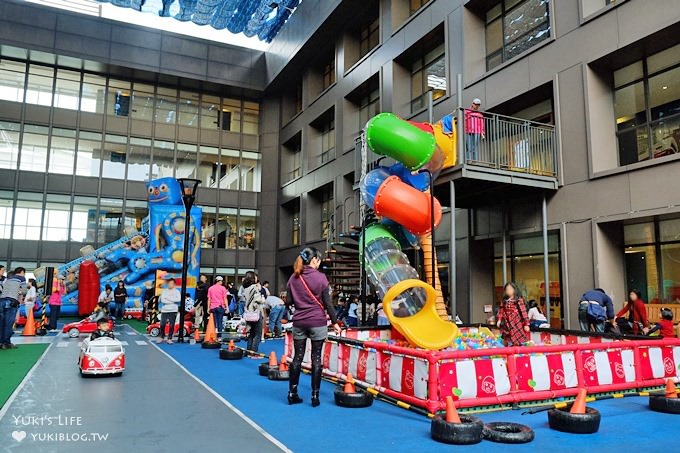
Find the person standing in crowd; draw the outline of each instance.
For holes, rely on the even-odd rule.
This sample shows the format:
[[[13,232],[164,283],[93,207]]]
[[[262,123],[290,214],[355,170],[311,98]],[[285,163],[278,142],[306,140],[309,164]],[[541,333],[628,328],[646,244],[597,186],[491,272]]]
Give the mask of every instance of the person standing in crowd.
[[[223,329],[223,319],[226,312],[228,312],[227,301],[227,291],[223,284],[223,277],[218,275],[215,279],[215,283],[207,289],[207,298],[211,314],[212,312],[218,339],[220,337]]]
[[[0,284],[2,284],[5,280],[6,279],[5,272],[6,270],[4,265],[0,265]]]
[[[28,318],[29,311],[33,311],[37,300],[37,284],[35,279],[29,279],[27,283],[27,289],[26,294],[24,298],[24,304],[25,314]]]
[[[11,341],[18,308],[27,291],[25,275],[25,268],[21,267],[17,267],[14,271],[13,275],[6,278],[3,283],[2,290],[2,296],[0,300],[0,349],[16,349],[17,347]]]
[[[208,311],[208,290],[210,286],[208,282],[208,278],[205,274],[201,274],[196,289],[195,312],[195,321],[196,327],[205,330],[205,324],[206,314]]]
[[[258,352],[262,334],[264,322],[264,303],[265,299],[262,295],[261,287],[258,276],[253,271],[248,271],[243,279],[243,283],[245,303],[244,316],[249,329],[246,349],[251,352],[251,358],[260,358],[253,352]]]
[[[144,283],[145,291],[143,297],[144,302],[143,303],[142,319],[146,321],[148,318],[148,314],[152,309],[153,300],[155,297],[155,286],[153,281],[148,281]]]
[[[464,125],[466,140],[466,146],[467,160],[475,161],[479,160],[479,154],[480,140],[485,138],[485,130],[484,117],[480,110],[481,104],[481,100],[477,98],[473,99],[470,109],[465,109],[464,116]]]
[[[117,321],[117,322],[123,319],[128,297],[126,288],[123,281],[119,280],[114,291],[115,312],[114,315]]]
[[[268,325],[270,337],[278,337],[282,336],[282,325],[281,321],[285,311],[285,307],[283,297],[285,297],[285,293],[283,291],[278,297],[273,295],[268,296],[265,301],[267,308],[269,308],[269,321]]]
[[[271,295],[269,288],[270,283],[268,282],[270,281],[264,281],[262,284],[262,292],[263,296],[265,299]]]
[[[587,291],[581,296],[578,311],[578,318],[581,331],[588,331],[592,328],[595,332],[605,333],[605,320],[615,326],[615,319],[612,299],[607,295],[603,289],[597,288]]]
[[[311,402],[313,407],[319,406],[320,402],[319,396],[322,374],[322,362],[321,357],[323,344],[328,335],[327,316],[330,317],[332,326],[336,334],[340,334],[340,329],[332,303],[328,281],[325,275],[318,270],[322,259],[321,251],[313,247],[305,247],[295,261],[293,267],[294,271],[287,284],[287,304],[295,307],[293,332],[294,348],[294,356],[290,369],[289,389],[287,398],[289,405],[303,403],[298,394],[298,387],[302,361],[306,351],[307,339],[311,340],[311,352],[312,368],[311,385],[312,391]]]
[[[244,314],[245,307],[246,303],[245,292],[244,282],[245,278],[243,280],[242,278],[242,283],[238,290],[237,297],[238,305],[237,307],[239,316],[243,316]]]
[[[497,318],[497,326],[500,330],[506,346],[521,346],[529,340],[529,318],[527,314],[525,302],[520,293],[516,285],[511,282],[507,282],[504,287],[504,296],[499,308]]]
[[[626,323],[630,328],[625,330],[633,333],[634,334],[647,333],[649,329],[649,323],[645,306],[645,304],[642,298],[641,292],[636,289],[631,289],[628,298],[626,305],[616,315],[617,318],[627,316]]]
[[[178,314],[179,304],[181,300],[181,296],[180,292],[175,286],[175,282],[174,278],[170,276],[165,276],[166,287],[163,289],[159,299],[159,303],[161,308],[160,335],[156,342],[160,344],[165,340],[165,336],[166,326],[169,324],[167,344],[171,344],[173,343],[172,339],[174,335],[175,323]],[[180,328],[183,328],[183,320],[180,320]]]
[[[351,296],[350,302],[349,302],[346,320],[347,327],[358,327],[358,298],[355,296]]]
[[[59,316],[62,303],[62,296],[66,294],[66,289],[64,281],[64,276],[60,274],[57,274],[53,281],[52,287],[52,291],[48,300],[50,311],[48,330],[56,331],[57,327],[57,321]]]

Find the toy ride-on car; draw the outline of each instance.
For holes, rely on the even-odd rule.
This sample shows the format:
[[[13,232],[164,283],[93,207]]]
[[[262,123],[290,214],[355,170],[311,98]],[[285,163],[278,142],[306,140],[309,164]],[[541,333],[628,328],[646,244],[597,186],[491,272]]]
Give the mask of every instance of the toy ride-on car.
[[[93,314],[80,321],[76,322],[69,323],[64,326],[62,330],[63,333],[67,333],[70,338],[76,338],[82,333],[90,333],[94,332],[97,328],[96,318],[96,314]],[[109,330],[113,331],[114,325],[113,320],[109,319]]]
[[[112,375],[121,375],[125,369],[125,352],[123,346],[120,341],[107,337],[101,337],[93,340],[87,339],[82,343],[78,362],[81,375],[101,375],[105,374]]]
[[[153,337],[158,337],[160,334],[160,322],[156,322],[151,324],[147,328],[147,334]],[[193,323],[189,321],[184,321],[184,330],[183,334],[186,338],[193,333]],[[174,335],[178,335],[179,331],[179,323],[175,323],[174,328]],[[165,329],[165,336],[169,336],[169,324],[166,324]]]

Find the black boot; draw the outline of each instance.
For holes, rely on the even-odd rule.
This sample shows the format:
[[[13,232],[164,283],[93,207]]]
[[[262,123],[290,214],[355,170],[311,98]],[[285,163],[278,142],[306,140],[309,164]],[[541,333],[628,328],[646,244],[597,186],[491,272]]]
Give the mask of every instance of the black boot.
[[[311,402],[313,407],[316,407],[320,405],[319,394],[320,387],[322,375],[322,368],[313,366],[312,369],[311,383],[312,391],[312,395]]]
[[[298,404],[302,403],[303,401],[297,392],[297,385],[295,385],[290,388],[287,396],[289,405]]]

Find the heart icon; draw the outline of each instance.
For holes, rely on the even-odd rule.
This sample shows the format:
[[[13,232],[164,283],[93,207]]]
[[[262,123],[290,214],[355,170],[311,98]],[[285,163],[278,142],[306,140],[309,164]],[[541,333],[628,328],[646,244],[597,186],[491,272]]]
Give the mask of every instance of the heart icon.
[[[25,431],[14,431],[12,432],[12,436],[16,441],[20,442],[23,441],[26,437],[27,435]]]

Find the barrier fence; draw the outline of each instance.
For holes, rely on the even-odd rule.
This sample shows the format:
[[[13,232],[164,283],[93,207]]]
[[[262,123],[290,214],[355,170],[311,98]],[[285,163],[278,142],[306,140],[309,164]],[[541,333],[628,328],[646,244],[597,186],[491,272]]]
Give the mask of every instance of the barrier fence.
[[[324,373],[343,380],[350,372],[360,386],[376,390],[405,403],[425,409],[431,413],[445,409],[445,396],[453,395],[457,407],[473,407],[510,404],[574,396],[581,387],[586,388],[589,394],[616,391],[641,389],[663,385],[668,377],[680,381],[680,339],[621,341],[593,336],[584,337],[559,335],[560,344],[453,351],[428,351],[385,343],[390,330],[364,330],[347,334],[358,338],[331,337],[325,342],[322,356]],[[293,356],[292,338],[286,337],[286,348],[289,358]],[[534,332],[539,335],[552,335],[550,341],[559,341],[556,335],[543,332]],[[304,366],[309,367],[309,346],[308,354],[303,361]]]

